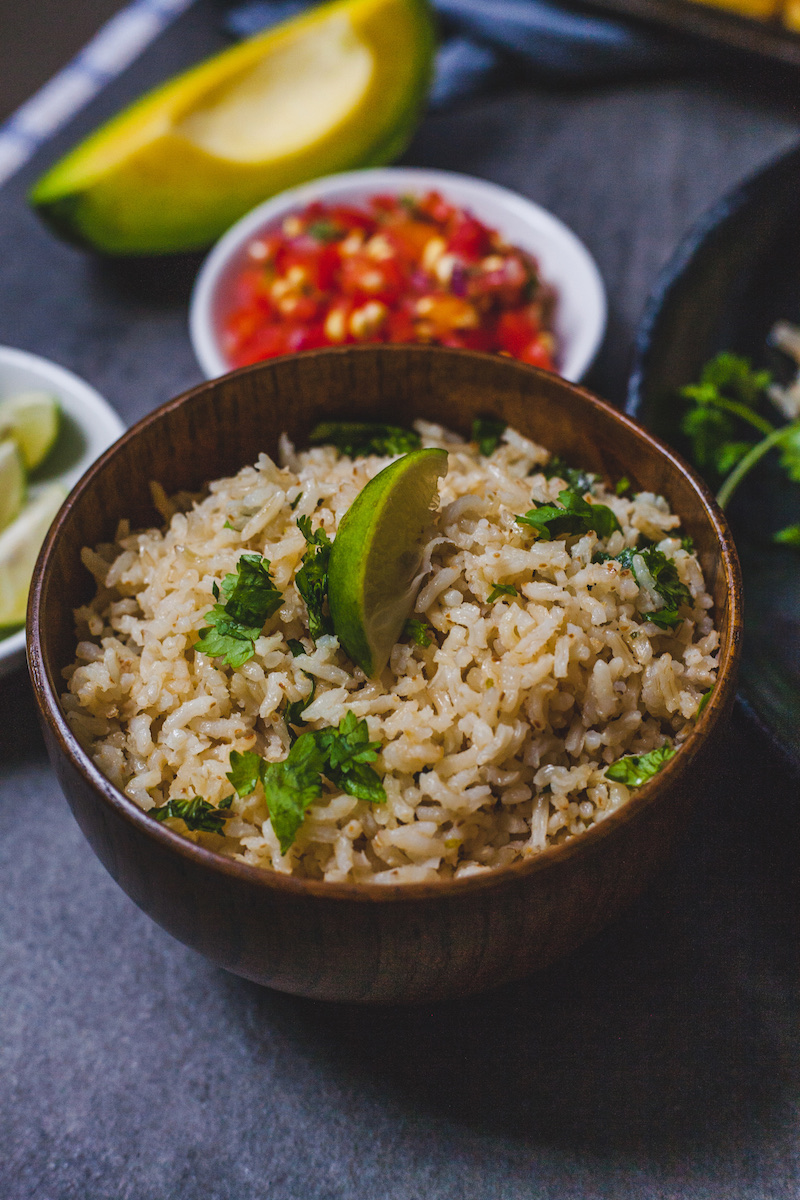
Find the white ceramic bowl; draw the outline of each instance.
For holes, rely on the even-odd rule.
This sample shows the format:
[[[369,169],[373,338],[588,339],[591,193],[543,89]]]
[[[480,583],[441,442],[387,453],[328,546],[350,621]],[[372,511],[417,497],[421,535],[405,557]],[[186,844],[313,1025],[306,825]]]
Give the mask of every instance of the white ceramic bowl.
[[[45,391],[57,397],[61,408],[62,417],[58,440],[47,458],[31,477],[31,485],[59,481],[69,490],[83,474],[88,467],[126,429],[122,420],[94,388],[69,371],[41,357],[16,349],[0,346],[0,398],[27,391]],[[25,630],[21,629],[0,639],[0,677],[23,665],[25,657]]]
[[[215,378],[231,369],[221,347],[221,333],[234,280],[245,260],[247,243],[259,232],[278,225],[284,217],[314,201],[358,203],[380,192],[421,194],[431,190],[439,191],[444,198],[470,210],[479,219],[502,234],[512,244],[533,254],[539,262],[543,279],[557,289],[558,297],[554,326],[560,347],[560,374],[574,383],[581,379],[597,353],[605,331],[606,301],[604,286],[596,264],[583,243],[555,216],[518,194],[483,180],[448,172],[398,167],[355,171],[322,178],[282,193],[261,204],[232,226],[212,250],[198,275],[190,305],[190,334],[195,354],[207,378]]]

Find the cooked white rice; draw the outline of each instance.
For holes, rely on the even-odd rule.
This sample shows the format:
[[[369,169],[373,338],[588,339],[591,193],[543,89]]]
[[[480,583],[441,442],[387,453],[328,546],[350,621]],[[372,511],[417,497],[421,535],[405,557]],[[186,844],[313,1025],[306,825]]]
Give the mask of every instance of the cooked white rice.
[[[380,680],[368,680],[339,647],[336,636],[309,639],[305,605],[293,582],[306,546],[295,519],[306,514],[331,535],[359,491],[391,459],[342,457],[330,446],[297,453],[284,437],[281,468],[263,453],[255,465],[211,484],[205,497],[169,501],[159,492],[167,527],[133,534],[123,521],[115,543],[82,552],[99,588],[93,603],[76,611],[78,644],[63,702],[72,728],[101,770],[145,812],[171,798],[200,796],[216,805],[231,793],[229,753],[254,749],[273,762],[285,758],[291,741],[282,714],[287,703],[308,695],[315,678],[317,695],[303,715],[313,729],[337,724],[348,710],[367,721],[370,737],[383,747],[374,767],[382,777],[388,802],[372,805],[330,787],[308,811],[293,847],[282,856],[260,785],[246,798],[235,797],[224,835],[188,832],[181,819],[169,825],[224,855],[265,869],[332,881],[416,881],[465,876],[538,854],[549,844],[580,835],[629,800],[629,789],[606,778],[605,767],[624,754],[638,754],[684,739],[715,674],[718,639],[697,557],[680,546],[679,520],[662,497],[644,493],[624,499],[596,485],[592,498],[612,507],[623,529],[601,543],[595,534],[545,542],[513,519],[537,501],[555,500],[565,483],[536,472],[549,453],[509,428],[490,458],[436,425],[417,423],[424,446],[446,446],[449,470],[440,487],[441,509],[424,559],[429,566],[415,611],[436,631],[432,646],[398,643]],[[243,550],[266,555],[285,603],[267,622],[253,658],[237,671],[192,649],[214,600],[211,586],[233,571]],[[693,598],[693,612],[675,631],[658,629],[640,610],[649,606],[633,574],[615,562],[591,563],[598,546],[615,556],[642,533],[671,558]],[[486,603],[497,582],[517,585],[519,594]],[[308,653],[294,658],[286,643],[301,638]]]

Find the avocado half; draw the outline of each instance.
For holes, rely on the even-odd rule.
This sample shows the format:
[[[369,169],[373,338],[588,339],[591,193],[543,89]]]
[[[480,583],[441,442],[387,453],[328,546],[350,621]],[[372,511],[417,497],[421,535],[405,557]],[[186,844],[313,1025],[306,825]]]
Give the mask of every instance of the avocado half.
[[[259,202],[287,188],[329,173],[386,163],[402,152],[414,131],[432,75],[436,33],[427,0],[336,0],[246,41],[198,65],[138,100],[61,159],[35,185],[28,198],[45,221],[62,237],[112,255],[160,254],[203,249]]]

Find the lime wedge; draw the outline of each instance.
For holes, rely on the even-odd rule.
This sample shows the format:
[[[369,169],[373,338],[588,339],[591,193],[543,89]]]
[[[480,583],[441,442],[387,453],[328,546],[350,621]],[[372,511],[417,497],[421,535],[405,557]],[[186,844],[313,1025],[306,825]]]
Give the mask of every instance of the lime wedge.
[[[25,473],[21,456],[15,442],[11,439],[0,442],[0,530],[4,529],[17,515],[22,505],[25,489]]]
[[[26,469],[31,470],[41,463],[55,442],[58,433],[59,419],[58,402],[53,396],[43,392],[25,392],[0,400],[0,439],[11,437],[17,443]]]
[[[412,452],[387,466],[364,487],[341,521],[331,552],[328,577],[328,600],[334,628],[343,649],[369,677],[376,677],[383,669],[413,607],[419,585],[416,578],[420,568],[424,536],[437,498],[438,479],[447,472],[447,451],[440,449],[424,449]]]
[[[0,627],[24,623],[29,585],[39,550],[52,521],[66,495],[66,490],[59,484],[50,484],[43,488],[35,499],[25,506],[17,518],[0,535]]]

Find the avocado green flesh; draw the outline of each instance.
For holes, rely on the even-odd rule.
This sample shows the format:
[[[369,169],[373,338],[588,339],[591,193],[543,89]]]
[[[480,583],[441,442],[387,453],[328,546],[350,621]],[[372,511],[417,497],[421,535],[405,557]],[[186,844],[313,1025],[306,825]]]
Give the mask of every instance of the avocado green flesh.
[[[109,122],[54,166],[35,186],[29,198],[43,219],[63,238],[113,255],[164,254],[205,248],[254,205],[285,189],[321,175],[391,161],[409,142],[430,82],[435,36],[427,0],[339,0],[227,51],[164,85]],[[279,120],[259,120],[258,81],[263,79],[266,99],[284,100],[291,129],[281,130]],[[253,130],[243,129],[238,142],[231,134],[239,114],[248,113],[248,95],[255,116]],[[305,103],[300,67],[305,60],[309,77],[325,68],[327,79],[308,86],[309,102]],[[272,137],[259,144],[260,129],[272,130]],[[299,68],[292,79],[293,52]]]

